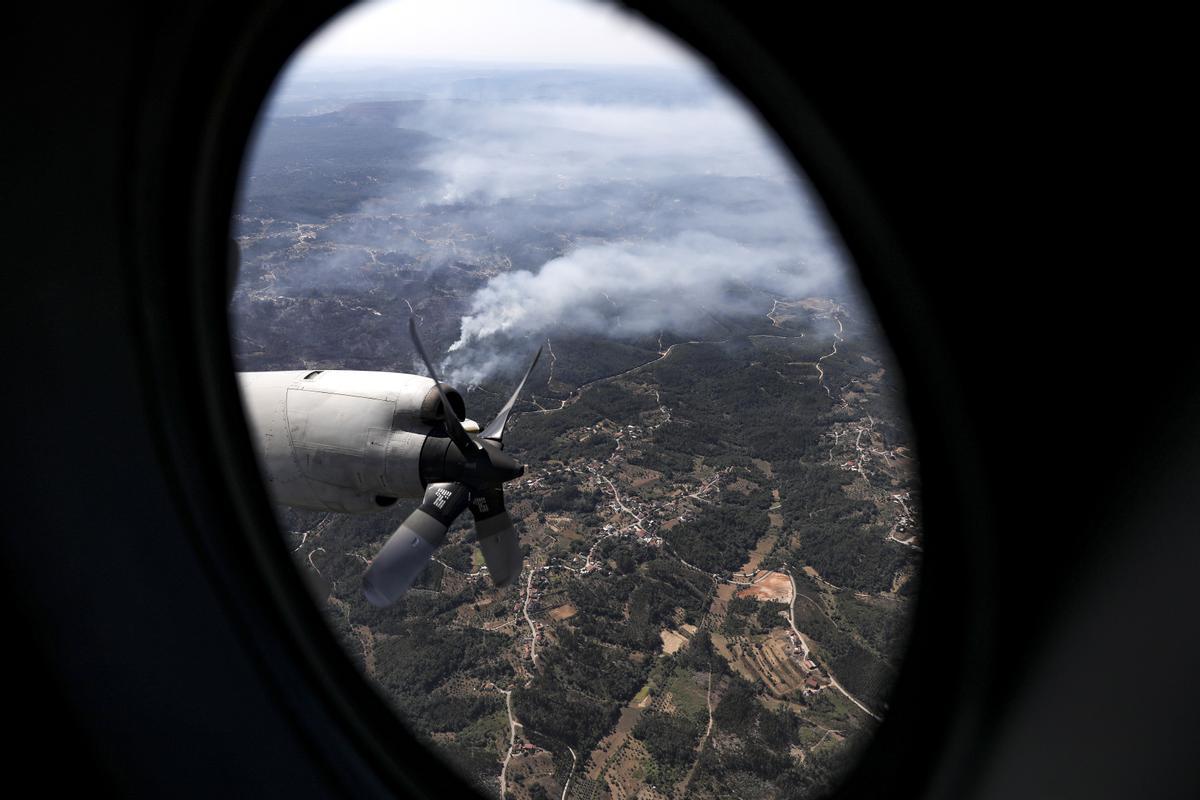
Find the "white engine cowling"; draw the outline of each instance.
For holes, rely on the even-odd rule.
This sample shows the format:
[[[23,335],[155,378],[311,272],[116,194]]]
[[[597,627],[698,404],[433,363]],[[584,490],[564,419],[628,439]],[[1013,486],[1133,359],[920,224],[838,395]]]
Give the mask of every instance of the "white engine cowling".
[[[443,418],[435,383],[427,377],[400,373],[330,370],[238,373],[244,406],[262,468],[274,500],[285,505],[343,512],[363,512],[385,507],[400,497],[421,497],[424,491],[419,472],[421,450],[429,433]],[[458,417],[463,417],[463,402],[460,393],[442,384]]]

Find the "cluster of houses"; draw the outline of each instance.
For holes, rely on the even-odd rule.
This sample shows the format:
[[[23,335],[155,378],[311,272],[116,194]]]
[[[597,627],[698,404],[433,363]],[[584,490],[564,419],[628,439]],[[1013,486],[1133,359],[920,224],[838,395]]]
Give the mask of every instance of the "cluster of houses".
[[[895,529],[898,532],[903,532],[914,526],[913,516],[907,502],[910,498],[909,492],[905,491],[900,493],[895,493],[890,496],[891,501],[900,505],[902,509],[898,517]]]
[[[794,631],[788,634],[792,649],[791,653],[793,657],[802,667],[806,674],[803,686],[802,693],[807,696],[820,691],[829,685],[830,681],[820,673],[815,662],[805,654],[805,649]]]

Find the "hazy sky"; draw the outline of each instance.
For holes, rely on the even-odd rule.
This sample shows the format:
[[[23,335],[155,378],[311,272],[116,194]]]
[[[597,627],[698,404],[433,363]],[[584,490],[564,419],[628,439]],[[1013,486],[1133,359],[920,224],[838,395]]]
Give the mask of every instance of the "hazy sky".
[[[303,62],[323,65],[411,61],[434,62],[470,62],[581,65],[586,64],[686,67],[695,65],[695,55],[623,8],[598,0],[373,0],[356,5],[335,19],[301,50]]]

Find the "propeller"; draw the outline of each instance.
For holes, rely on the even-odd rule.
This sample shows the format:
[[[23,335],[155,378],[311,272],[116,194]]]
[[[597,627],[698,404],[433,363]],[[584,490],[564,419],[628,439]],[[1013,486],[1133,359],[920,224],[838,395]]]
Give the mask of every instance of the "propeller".
[[[441,400],[444,420],[448,434],[453,442],[463,454],[478,452],[479,447],[464,430],[454,411],[440,382],[430,360],[427,356],[419,337],[414,319],[410,316],[409,323],[409,332],[416,348],[430,376],[434,381]]]
[[[481,434],[481,438],[494,440],[502,446],[502,442],[505,425],[514,406],[529,376],[532,372],[540,357],[543,348],[539,347],[530,365],[513,393],[497,415],[486,427]]]
[[[428,486],[421,506],[409,515],[388,540],[372,562],[364,576],[363,589],[367,600],[375,606],[387,606],[396,601],[412,584],[445,539],[449,527],[469,503],[469,490],[461,483],[432,483]]]
[[[503,451],[503,435],[508,418],[541,354],[540,347],[525,374],[506,403],[477,439],[472,438],[463,427],[452,407],[420,340],[414,320],[409,318],[409,332],[417,351],[436,385],[442,405],[444,422],[449,441],[442,456],[434,461],[441,473],[438,480],[429,482],[421,506],[410,514],[388,540],[368,567],[363,580],[364,595],[369,602],[380,607],[392,604],[408,590],[445,539],[448,529],[456,517],[469,507],[474,520],[477,543],[495,586],[505,586],[520,574],[522,563],[518,532],[504,505],[503,484],[524,474],[524,467]]]

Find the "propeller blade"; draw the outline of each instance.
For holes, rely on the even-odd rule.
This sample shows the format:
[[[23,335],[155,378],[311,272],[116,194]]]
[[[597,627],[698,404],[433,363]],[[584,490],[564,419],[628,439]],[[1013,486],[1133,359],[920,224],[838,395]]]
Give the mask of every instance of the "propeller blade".
[[[459,449],[465,454],[470,454],[476,452],[480,449],[478,444],[466,433],[456,415],[444,391],[430,360],[427,356],[418,334],[414,318],[410,317],[409,322],[410,335],[417,350],[437,388],[442,404],[445,425],[450,438]]]
[[[504,406],[496,416],[487,426],[480,437],[502,442],[504,430],[507,420],[528,378],[539,360],[542,350],[540,346],[524,376]]]
[[[363,591],[368,602],[377,607],[385,607],[395,602],[410,588],[444,540],[448,529],[454,520],[469,504],[469,489],[460,483],[431,483],[427,488],[422,505],[411,513],[387,541],[368,567],[363,579]]]
[[[498,486],[472,498],[470,506],[477,533],[478,544],[494,584],[498,586],[505,586],[515,579],[521,572],[523,561],[517,530],[504,506],[503,491]]]

